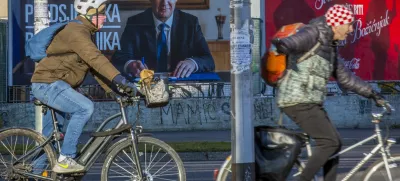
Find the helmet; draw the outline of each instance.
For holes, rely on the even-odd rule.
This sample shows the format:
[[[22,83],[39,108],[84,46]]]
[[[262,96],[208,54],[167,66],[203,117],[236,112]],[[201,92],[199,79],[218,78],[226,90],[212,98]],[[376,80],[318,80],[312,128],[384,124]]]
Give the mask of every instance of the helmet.
[[[97,13],[95,12],[101,12],[105,11],[107,0],[75,0],[74,5],[75,10],[80,14],[85,15],[93,15]]]

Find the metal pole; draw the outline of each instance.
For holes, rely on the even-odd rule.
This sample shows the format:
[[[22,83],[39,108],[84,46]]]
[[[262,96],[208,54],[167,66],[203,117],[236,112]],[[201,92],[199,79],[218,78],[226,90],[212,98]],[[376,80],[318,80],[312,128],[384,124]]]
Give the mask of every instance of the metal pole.
[[[48,0],[34,0],[34,34],[35,34],[49,26],[49,21],[48,4]],[[43,117],[42,108],[41,106],[35,106],[35,128],[37,132],[41,133],[42,131],[42,121]],[[35,63],[36,67],[37,63]]]
[[[231,76],[231,93],[232,129],[231,137],[232,139],[232,181],[254,181],[255,179],[254,137],[253,114],[253,92],[251,64],[252,58],[252,53],[251,55],[253,33],[252,32],[252,25],[250,13],[250,0],[230,0],[230,32]]]

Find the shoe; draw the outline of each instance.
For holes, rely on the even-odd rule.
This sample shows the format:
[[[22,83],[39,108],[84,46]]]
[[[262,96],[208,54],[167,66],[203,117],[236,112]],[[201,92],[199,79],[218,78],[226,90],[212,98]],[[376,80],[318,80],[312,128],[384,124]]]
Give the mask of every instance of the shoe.
[[[85,167],[79,164],[74,160],[72,158],[66,157],[65,159],[60,162],[57,159],[57,164],[54,166],[52,170],[57,173],[72,173],[84,171]]]

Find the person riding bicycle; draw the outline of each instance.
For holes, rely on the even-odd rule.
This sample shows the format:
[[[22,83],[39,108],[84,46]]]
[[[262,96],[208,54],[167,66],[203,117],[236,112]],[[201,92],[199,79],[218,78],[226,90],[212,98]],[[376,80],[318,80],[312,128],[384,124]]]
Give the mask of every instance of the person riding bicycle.
[[[315,140],[316,146],[312,156],[310,157],[306,166],[298,180],[311,180],[323,165],[324,177],[324,181],[332,181],[336,180],[336,176],[339,158],[328,160],[329,157],[341,150],[341,142],[339,134],[329,118],[323,106],[327,91],[326,87],[330,76],[334,77],[342,88],[352,91],[364,97],[373,99],[379,107],[386,103],[383,97],[373,90],[371,86],[356,76],[345,66],[343,61],[337,58],[338,41],[346,39],[347,35],[353,32],[353,28],[354,16],[351,10],[344,6],[336,4],[328,9],[325,15],[316,18],[294,35],[281,39],[273,39],[272,42],[277,48],[278,52],[288,55],[288,69],[292,70],[280,80],[277,91],[277,101],[278,107],[306,133]],[[297,64],[296,60],[311,49],[317,42],[321,43],[320,47],[310,56],[302,62]]]
[[[81,22],[70,22],[59,33],[55,35],[47,50],[48,56],[40,61],[36,67],[31,80],[32,84],[32,92],[35,98],[47,105],[57,110],[57,116],[65,116],[61,113],[70,113],[70,122],[67,128],[61,149],[61,153],[53,170],[55,173],[70,173],[83,171],[84,167],[73,160],[76,156],[78,140],[85,125],[92,115],[94,110],[94,106],[93,102],[83,95],[75,90],[81,85],[87,73],[90,71],[95,78],[107,93],[113,93],[113,89],[108,86],[113,83],[124,93],[132,95],[136,94],[137,90],[135,85],[124,78],[121,74],[101,52],[96,46],[92,39],[93,34],[98,31],[103,25],[106,19],[105,12],[107,4],[107,0],[75,0],[74,7],[78,14],[77,19]],[[49,137],[53,130],[51,114],[48,113],[43,117],[42,134]]]

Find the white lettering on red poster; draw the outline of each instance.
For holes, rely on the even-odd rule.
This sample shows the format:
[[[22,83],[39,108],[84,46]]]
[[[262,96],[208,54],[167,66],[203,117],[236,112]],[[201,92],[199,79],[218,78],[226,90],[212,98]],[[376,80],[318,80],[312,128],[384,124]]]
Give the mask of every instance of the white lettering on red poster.
[[[338,58],[344,62],[345,67],[346,67],[350,70],[355,74],[355,70],[358,70],[360,67],[360,58],[357,58],[355,57],[350,60],[347,60],[339,56]]]
[[[363,15],[364,9],[363,8],[363,4],[351,4],[348,3],[344,4],[344,5],[353,11],[354,15]],[[316,0],[315,3],[315,7],[318,11],[319,10],[325,5],[329,2],[331,2],[334,0]]]
[[[315,4],[315,8],[318,10],[322,8],[326,3],[333,1],[334,0],[316,0]]]
[[[382,28],[383,28],[389,25],[389,10],[386,10],[386,15],[384,16],[380,16],[380,19],[378,20],[375,19],[372,21],[367,22],[365,27],[363,27],[363,22],[359,18],[355,23],[355,28],[353,34],[353,38],[352,43],[361,38],[372,33],[376,32],[376,36],[379,36]]]

